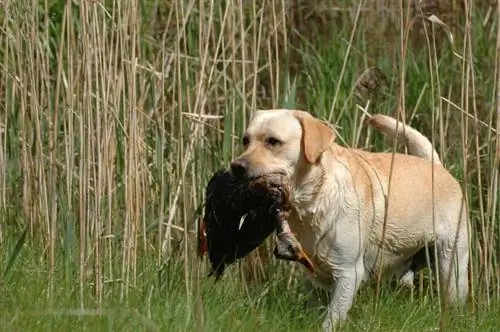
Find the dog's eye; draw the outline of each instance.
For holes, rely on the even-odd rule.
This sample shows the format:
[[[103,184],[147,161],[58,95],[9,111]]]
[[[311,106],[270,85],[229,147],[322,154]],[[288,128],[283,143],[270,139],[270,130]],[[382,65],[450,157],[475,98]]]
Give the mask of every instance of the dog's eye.
[[[274,137],[269,137],[266,139],[266,143],[271,146],[276,146],[282,143],[280,140]]]
[[[242,140],[242,142],[243,146],[247,146],[250,142],[250,138],[249,137],[245,135]]]

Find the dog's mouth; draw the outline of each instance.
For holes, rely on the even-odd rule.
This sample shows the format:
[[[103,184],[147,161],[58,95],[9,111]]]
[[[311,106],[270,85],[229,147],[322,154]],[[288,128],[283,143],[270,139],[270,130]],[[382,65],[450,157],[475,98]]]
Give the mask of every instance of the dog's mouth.
[[[244,179],[250,182],[255,181],[261,178],[268,177],[268,178],[273,177],[277,177],[275,178],[281,177],[286,178],[284,179],[290,180],[291,178],[287,172],[283,171],[274,171],[272,172],[252,174],[246,175]]]
[[[275,203],[274,206],[282,210],[288,211],[292,200],[291,197],[293,192],[291,183],[288,177],[282,172],[276,172],[274,173],[268,173],[264,175],[256,177],[249,181],[249,186],[254,189],[258,191],[262,191],[262,190],[272,197]]]

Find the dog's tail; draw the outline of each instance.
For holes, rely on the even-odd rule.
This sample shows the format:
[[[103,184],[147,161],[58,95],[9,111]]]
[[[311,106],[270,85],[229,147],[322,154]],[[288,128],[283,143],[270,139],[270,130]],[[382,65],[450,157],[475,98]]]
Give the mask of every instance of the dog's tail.
[[[392,117],[380,114],[375,114],[370,117],[367,122],[374,127],[392,139],[398,139],[407,145],[409,154],[423,158],[433,162],[437,164],[441,164],[437,151],[434,148],[429,140],[419,132],[413,128],[398,121]]]

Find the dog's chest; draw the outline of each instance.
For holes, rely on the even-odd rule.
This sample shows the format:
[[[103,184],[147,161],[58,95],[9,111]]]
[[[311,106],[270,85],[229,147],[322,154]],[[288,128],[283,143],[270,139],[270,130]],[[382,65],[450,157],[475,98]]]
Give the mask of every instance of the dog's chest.
[[[317,286],[329,289],[333,284],[334,268],[328,254],[329,249],[323,248],[326,244],[326,242],[322,241],[322,230],[317,220],[317,213],[313,210],[292,210],[290,216],[289,223],[293,233],[296,235],[302,247],[313,263],[315,270],[314,275],[305,269],[303,269],[307,278]]]
[[[294,206],[291,211],[289,219],[289,223],[292,230],[295,233],[305,250],[310,254],[313,252],[315,241],[316,243],[316,237],[319,230],[315,227],[316,211],[311,208],[302,208]]]
[[[351,232],[343,232],[343,226],[338,227],[338,224],[344,225],[348,224],[352,228],[352,223],[341,222],[348,219],[343,214],[339,214],[339,210],[334,207],[327,209],[315,209],[309,206],[299,206],[295,205],[290,213],[289,224],[307,254],[313,263],[316,270],[314,274],[307,273],[308,277],[317,285],[323,287],[331,287],[336,275],[346,267],[351,265],[353,257],[359,257],[359,250],[364,250],[358,245],[352,245],[356,239],[342,235]]]
[[[326,263],[327,257],[324,257],[320,254],[325,251],[323,247],[328,243],[320,240],[321,239],[325,230],[323,228],[324,224],[320,221],[324,219],[324,214],[320,211],[310,208],[298,208],[296,207],[292,209],[290,216],[289,223],[292,230],[295,234],[306,252],[315,263],[316,267],[319,268]]]

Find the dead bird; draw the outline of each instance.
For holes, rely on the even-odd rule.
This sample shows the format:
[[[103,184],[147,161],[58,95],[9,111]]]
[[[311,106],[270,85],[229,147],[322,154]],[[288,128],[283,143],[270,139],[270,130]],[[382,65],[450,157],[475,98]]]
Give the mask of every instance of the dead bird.
[[[297,238],[293,233],[290,228],[286,219],[282,219],[276,231],[276,246],[273,253],[276,258],[286,260],[292,261],[296,261],[304,265],[307,269],[313,273],[315,272],[314,266],[312,262],[304,251]]]
[[[297,260],[313,271],[312,264],[286,223],[286,219],[291,208],[291,185],[285,176],[278,174],[269,174],[265,176],[251,179],[243,179],[235,176],[228,170],[219,170],[211,178],[206,189],[206,201],[204,213],[199,229],[199,249],[201,256],[207,251],[212,268],[209,276],[215,276],[216,281],[221,277],[226,267],[237,260],[246,256],[263,242],[273,231],[277,232],[277,243],[274,254],[278,259]]]

